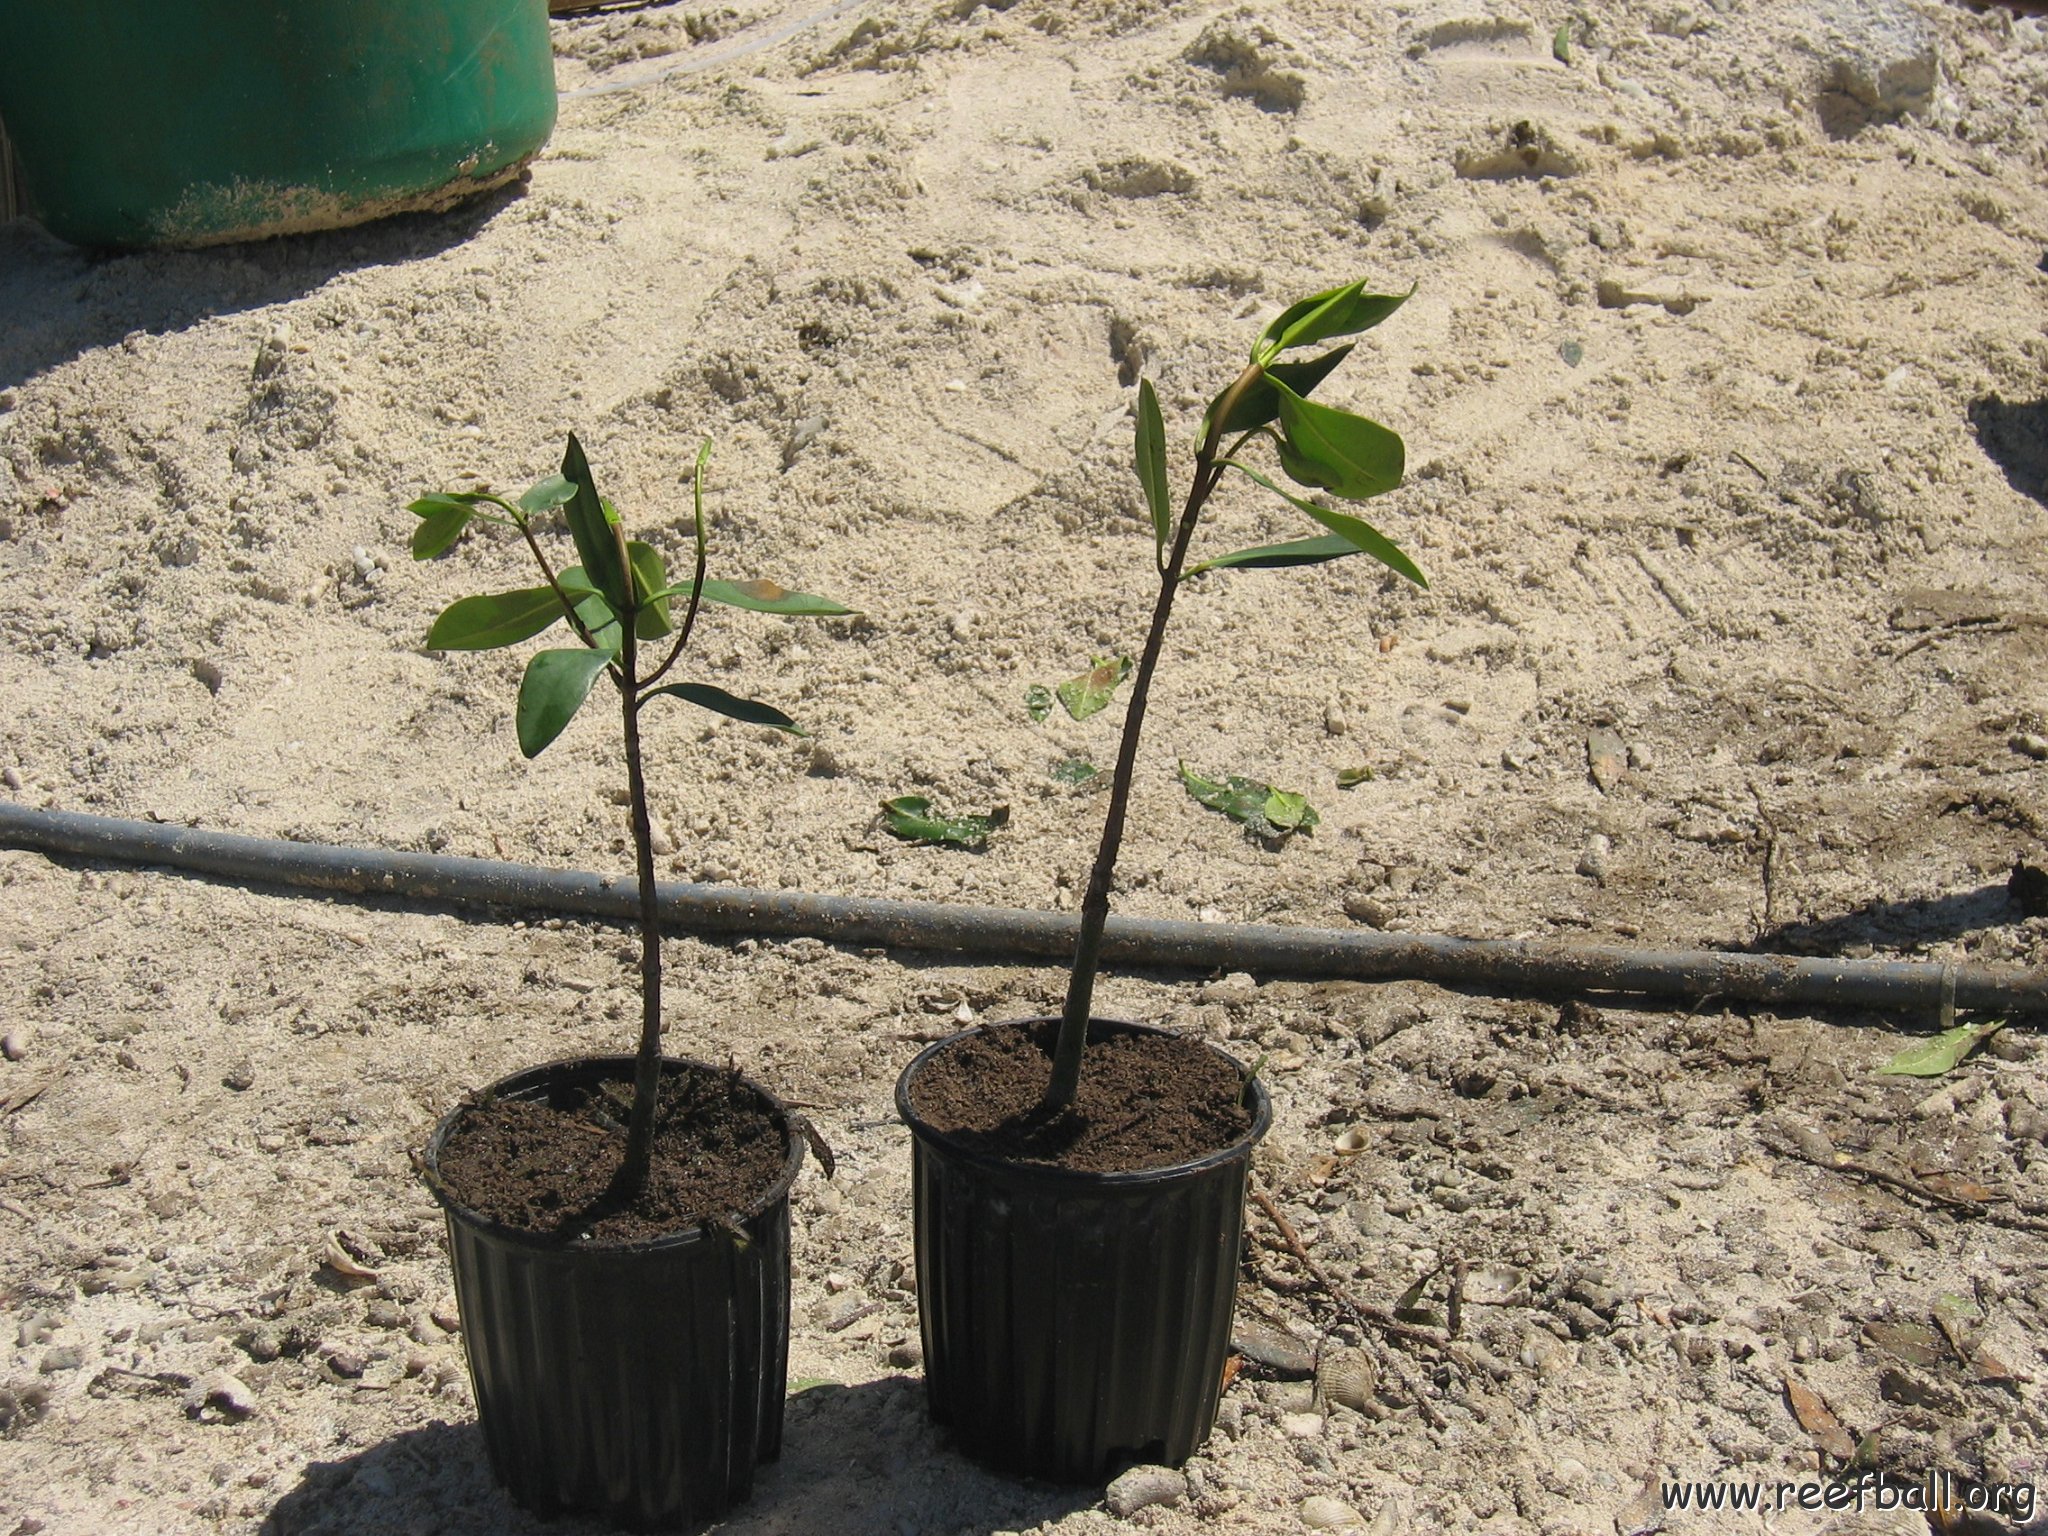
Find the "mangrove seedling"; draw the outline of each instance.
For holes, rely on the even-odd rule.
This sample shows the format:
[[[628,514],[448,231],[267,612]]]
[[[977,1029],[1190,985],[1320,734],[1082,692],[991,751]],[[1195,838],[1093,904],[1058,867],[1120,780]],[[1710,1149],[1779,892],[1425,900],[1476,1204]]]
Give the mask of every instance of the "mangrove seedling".
[[[609,677],[620,702],[621,739],[638,884],[642,1010],[630,1113],[613,1198],[630,1202],[647,1183],[662,1065],[660,934],[651,822],[644,776],[640,714],[654,699],[673,698],[751,724],[802,734],[781,710],[701,682],[663,682],[689,646],[704,600],[753,611],[792,616],[838,616],[853,612],[834,602],[761,580],[706,580],[707,544],[703,497],[710,442],[699,446],[693,484],[694,570],[687,580],[672,583],[657,549],[628,537],[617,508],[598,493],[582,447],[572,433],[560,469],[512,501],[490,492],[437,493],[410,503],[420,520],[410,547],[417,561],[446,552],[472,520],[509,527],[524,541],[544,580],[539,586],[461,598],[439,614],[425,641],[430,650],[484,650],[519,644],[562,622],[576,644],[539,651],[527,662],[513,717],[519,749],[530,760],[554,741],[577,713],[600,677]],[[538,522],[560,509],[579,562],[557,571],[538,538]],[[651,667],[642,648],[664,645],[667,653]]]
[[[1351,342],[1302,360],[1284,361],[1288,353],[1373,328],[1393,313],[1409,295],[1378,294],[1355,282],[1314,295],[1287,308],[1260,332],[1243,372],[1210,402],[1203,418],[1187,490],[1177,516],[1171,506],[1163,415],[1150,379],[1139,382],[1134,462],[1154,534],[1159,586],[1147,636],[1133,679],[1101,840],[1082,904],[1080,931],[1041,1113],[1055,1115],[1072,1104],[1078,1090],[1102,943],[1144,718],[1175,596],[1182,582],[1202,572],[1309,565],[1363,553],[1420,586],[1427,585],[1419,569],[1392,541],[1360,518],[1287,491],[1243,456],[1254,447],[1270,446],[1281,472],[1301,487],[1354,503],[1382,495],[1402,483],[1405,447],[1398,434],[1374,421],[1308,398],[1353,349]],[[1311,537],[1235,551],[1189,566],[1187,557],[1204,508],[1228,471],[1237,472],[1307,515],[1325,531]]]

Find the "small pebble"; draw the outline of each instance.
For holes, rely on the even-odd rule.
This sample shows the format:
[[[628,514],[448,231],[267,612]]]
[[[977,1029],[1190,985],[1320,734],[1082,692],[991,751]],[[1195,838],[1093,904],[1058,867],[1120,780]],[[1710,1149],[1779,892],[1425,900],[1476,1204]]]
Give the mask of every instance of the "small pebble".
[[[921,1341],[913,1338],[898,1342],[889,1349],[887,1359],[890,1366],[901,1369],[913,1369],[919,1367],[923,1361]]]
[[[1278,1422],[1283,1433],[1291,1437],[1307,1439],[1319,1438],[1323,1432],[1325,1424],[1324,1415],[1312,1412],[1282,1413]]]
[[[1576,865],[1576,872],[1604,884],[1610,865],[1612,846],[1611,840],[1603,834],[1594,834],[1587,842]]]
[[[1138,1466],[1126,1471],[1110,1483],[1105,1493],[1105,1504],[1111,1513],[1121,1518],[1127,1517],[1144,1508],[1156,1505],[1176,1505],[1185,1497],[1187,1486],[1185,1475],[1173,1469],[1156,1466]]]
[[[23,1031],[17,1030],[10,1030],[0,1037],[0,1055],[4,1055],[8,1061],[21,1061],[26,1057],[28,1050],[27,1038]]]
[[[37,1367],[41,1374],[50,1374],[78,1369],[83,1365],[85,1356],[81,1345],[59,1345],[46,1351]]]
[[[337,1349],[328,1356],[327,1365],[330,1371],[339,1378],[350,1380],[361,1378],[368,1367],[368,1361],[363,1355],[355,1351],[344,1349]]]
[[[1362,1524],[1362,1518],[1356,1510],[1341,1500],[1327,1495],[1313,1495],[1303,1501],[1300,1507],[1302,1523],[1310,1529],[1331,1530],[1345,1526]]]
[[[1315,1362],[1309,1347],[1290,1333],[1262,1323],[1241,1322],[1233,1331],[1231,1346],[1247,1358],[1287,1379],[1305,1379],[1314,1374]]]
[[[231,1069],[222,1079],[223,1086],[237,1092],[245,1091],[254,1085],[255,1077],[251,1064],[242,1063]]]
[[[222,1371],[203,1377],[185,1394],[184,1405],[187,1416],[201,1418],[210,1408],[229,1421],[245,1419],[257,1412],[257,1398],[249,1387],[231,1374]]]
[[[459,1313],[453,1298],[445,1298],[431,1306],[428,1316],[437,1327],[448,1333],[457,1333],[460,1329]]]
[[[367,1305],[365,1319],[369,1326],[384,1329],[397,1329],[406,1325],[403,1310],[394,1301],[379,1297],[371,1300]]]
[[[828,1293],[836,1295],[849,1289],[853,1283],[851,1277],[844,1273],[835,1271],[827,1274],[824,1281],[825,1287]]]
[[[24,782],[18,769],[10,765],[4,768],[0,768],[0,784],[13,791],[20,791],[23,787]]]
[[[1394,915],[1393,910],[1389,905],[1372,895],[1362,892],[1350,892],[1343,899],[1343,909],[1348,917],[1375,929],[1384,928]]]
[[[1519,740],[1503,750],[1500,760],[1502,767],[1513,772],[1521,772],[1535,761],[1540,749],[1533,741]]]
[[[2015,734],[2010,738],[2009,745],[2011,749],[2037,760],[2048,760],[2048,738],[2038,734],[2025,732]]]

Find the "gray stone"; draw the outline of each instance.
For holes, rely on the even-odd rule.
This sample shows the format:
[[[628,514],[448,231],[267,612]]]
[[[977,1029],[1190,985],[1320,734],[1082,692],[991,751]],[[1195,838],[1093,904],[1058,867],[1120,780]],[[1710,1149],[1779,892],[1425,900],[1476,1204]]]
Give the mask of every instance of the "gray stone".
[[[1153,1505],[1176,1505],[1186,1496],[1187,1484],[1184,1475],[1173,1469],[1156,1466],[1138,1466],[1126,1471],[1110,1483],[1105,1493],[1105,1503],[1110,1512],[1121,1518]]]

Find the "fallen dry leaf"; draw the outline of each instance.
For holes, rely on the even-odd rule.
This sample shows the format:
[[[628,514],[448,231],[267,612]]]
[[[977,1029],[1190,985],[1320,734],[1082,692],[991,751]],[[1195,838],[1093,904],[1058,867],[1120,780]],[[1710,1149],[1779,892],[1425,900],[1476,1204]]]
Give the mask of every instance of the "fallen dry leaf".
[[[1788,1374],[1783,1380],[1787,1400],[1798,1421],[1825,1453],[1842,1461],[1848,1461],[1856,1455],[1857,1443],[1816,1392]]]

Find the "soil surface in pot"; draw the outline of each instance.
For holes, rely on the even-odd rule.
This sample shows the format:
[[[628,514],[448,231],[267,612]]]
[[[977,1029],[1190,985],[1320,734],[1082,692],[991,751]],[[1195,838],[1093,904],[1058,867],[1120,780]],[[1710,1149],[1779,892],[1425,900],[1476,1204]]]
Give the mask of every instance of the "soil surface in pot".
[[[639,1198],[622,1205],[610,1189],[623,1155],[631,1083],[623,1077],[594,1093],[565,1088],[552,1100],[498,1099],[471,1107],[443,1144],[440,1165],[443,1183],[461,1205],[502,1224],[588,1246],[620,1246],[676,1234],[722,1216],[745,1212],[781,1175],[787,1154],[785,1134],[753,1094],[726,1073],[687,1072],[663,1075],[649,1182]]]
[[[1050,1075],[1056,1021],[1020,1027],[995,1027],[970,1034],[929,1060],[910,1086],[912,1107],[932,1128],[977,1151],[1079,1171],[1122,1172],[1170,1166],[1229,1146],[1249,1130],[1253,1117],[1241,1102],[1243,1081],[1235,1065],[1193,1037],[1145,1033],[1111,1035],[1087,1047],[1078,1098],[1067,1112],[1047,1121],[1037,1110]]]

